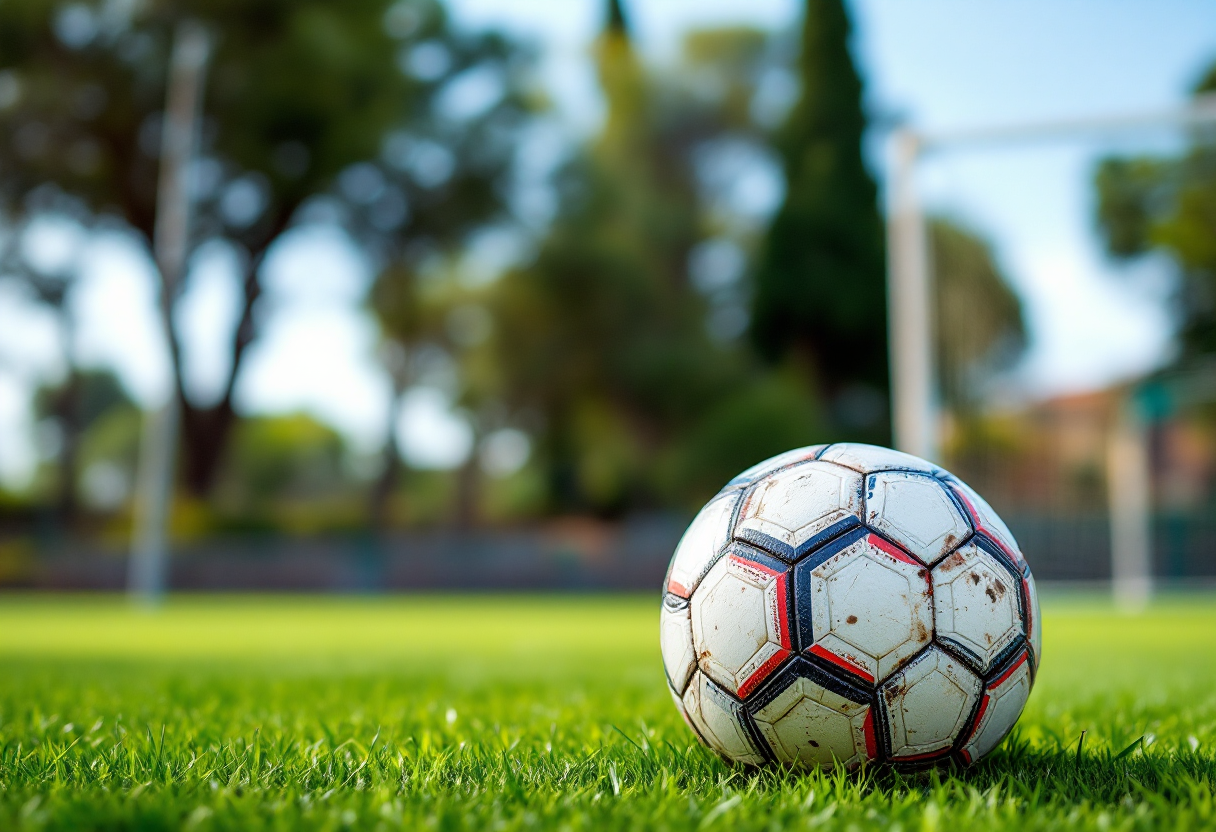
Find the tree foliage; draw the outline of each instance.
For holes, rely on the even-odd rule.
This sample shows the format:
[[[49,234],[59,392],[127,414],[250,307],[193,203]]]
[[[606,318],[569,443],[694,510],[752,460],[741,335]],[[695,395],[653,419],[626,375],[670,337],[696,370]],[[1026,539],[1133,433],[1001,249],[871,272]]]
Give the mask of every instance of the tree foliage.
[[[657,71],[640,61],[621,2],[610,0],[594,59],[606,106],[602,130],[575,149],[554,178],[555,216],[535,238],[535,255],[484,287],[461,278],[461,264],[475,235],[509,218],[513,160],[535,102],[528,87],[529,51],[496,35],[458,32],[435,0],[197,0],[124,4],[93,0],[56,7],[32,0],[12,0],[0,5],[0,203],[19,236],[42,216],[66,217],[88,229],[121,228],[149,250],[155,216],[165,75],[174,32],[186,18],[204,23],[216,46],[206,83],[200,157],[191,172],[197,220],[191,250],[216,242],[239,255],[242,308],[228,348],[230,370],[217,401],[197,400],[182,382],[183,345],[169,329],[183,418],[184,479],[191,492],[257,507],[288,493],[292,478],[337,477],[337,438],[300,419],[240,421],[233,392],[262,324],[263,263],[276,246],[323,223],[341,225],[366,255],[375,275],[366,302],[382,336],[380,356],[392,382],[392,427],[406,393],[444,367],[479,440],[504,428],[522,429],[532,440],[532,464],[526,474],[540,511],[613,514],[655,507],[695,507],[739,469],[791,446],[851,436],[882,441],[885,435],[886,321],[882,234],[875,187],[862,158],[862,87],[848,50],[849,22],[840,0],[808,0],[795,78],[802,92],[773,138],[774,118],[759,109],[765,80],[788,69],[768,34],[743,27],[690,32],[677,65]],[[956,264],[941,277],[952,288],[939,316],[959,320],[941,350],[960,378],[1020,332],[1020,319],[985,248],[965,232],[943,227],[938,245]],[[404,492],[397,435],[391,430],[370,499],[373,528],[384,530]],[[756,170],[787,179],[784,201],[769,229],[769,209],[740,209],[730,188]],[[70,277],[38,274],[14,244],[8,265],[25,273],[46,303],[63,307]],[[459,505],[476,503],[476,451],[451,488]],[[966,311],[995,291],[991,329]],[[184,286],[165,286],[175,308]]]
[[[81,488],[90,489],[87,477],[82,481],[80,474],[99,461],[109,463],[117,476],[129,479],[134,469],[130,443],[123,443],[123,428],[128,426],[136,411],[119,380],[108,370],[86,369],[69,372],[59,383],[38,389],[33,398],[33,415],[41,431],[56,439],[55,469],[53,478],[59,522],[66,524],[76,521]],[[121,493],[118,502],[126,496]]]
[[[886,311],[883,227],[877,203],[877,189],[862,156],[862,137],[867,123],[862,104],[862,84],[849,51],[850,24],[842,0],[806,0],[798,72],[801,94],[775,140],[784,165],[787,190],[784,203],[773,221],[757,268],[752,335],[757,347],[771,362],[790,358],[803,365],[832,396],[862,386],[875,393],[887,387]],[[838,419],[842,428],[881,439],[882,428]]]
[[[1195,130],[1189,150],[1175,157],[1114,157],[1103,160],[1096,170],[1094,182],[1098,197],[1096,219],[1108,252],[1116,258],[1129,259],[1154,251],[1165,253],[1178,265],[1182,278],[1176,304],[1182,360],[1216,353],[1216,139],[1209,128]],[[1216,65],[1212,67],[1196,88],[1198,94],[1216,94]]]
[[[738,440],[737,431],[757,429],[757,419],[734,419],[747,389],[763,380],[745,344],[708,326],[714,301],[690,277],[690,258],[720,231],[709,212],[695,160],[717,140],[753,129],[742,102],[749,99],[765,41],[746,29],[690,37],[683,68],[703,82],[700,96],[677,78],[663,82],[643,66],[634,50],[620,5],[610,2],[606,28],[597,45],[597,64],[608,111],[601,133],[563,169],[557,181],[559,209],[534,262],[509,274],[493,291],[496,331],[489,347],[500,359],[499,395],[510,411],[538,437],[537,456],[546,473],[550,510],[611,513],[665,503],[695,502],[717,489],[741,461],[717,448],[698,458],[706,443]],[[780,424],[801,428],[759,430],[766,451],[780,450],[766,440],[810,435],[815,419],[812,406],[776,415]]]
[[[988,244],[978,233],[954,221],[936,217],[929,226],[935,279],[937,352],[943,398],[948,406],[964,412],[974,409],[986,392],[986,384],[994,374],[1011,366],[1026,348],[1026,333],[1021,301],[1010,285]]]
[[[450,243],[500,204],[495,185],[505,163],[491,132],[510,129],[503,102],[511,100],[517,51],[497,35],[467,35],[454,31],[440,5],[430,0],[352,0],[338,4],[312,0],[203,0],[127,4],[84,1],[63,6],[28,0],[0,3],[0,207],[18,227],[44,212],[68,213],[89,226],[117,223],[149,247],[156,213],[159,141],[168,58],[176,25],[186,18],[204,23],[216,44],[206,81],[201,156],[193,171],[197,222],[192,246],[218,240],[236,250],[242,263],[242,310],[229,347],[230,371],[218,402],[193,401],[182,384],[182,346],[173,330],[170,337],[183,413],[184,482],[196,494],[209,490],[236,418],[233,395],[248,347],[258,335],[257,302],[262,293],[261,266],[267,254],[289,229],[312,216],[345,223],[374,254],[386,250],[397,263],[410,240],[418,250]],[[172,286],[171,306],[184,287]]]

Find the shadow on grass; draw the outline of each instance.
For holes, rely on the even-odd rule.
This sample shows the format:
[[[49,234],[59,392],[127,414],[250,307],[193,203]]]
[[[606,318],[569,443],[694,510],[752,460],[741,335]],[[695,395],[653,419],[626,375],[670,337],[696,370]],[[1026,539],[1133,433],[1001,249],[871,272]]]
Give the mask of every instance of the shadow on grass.
[[[791,770],[776,768],[749,770],[720,765],[743,783],[766,790],[782,791],[800,784],[810,788],[822,783],[831,786],[838,799],[873,797],[895,798],[916,793],[948,800],[973,798],[977,793],[1021,801],[1031,806],[1106,805],[1146,802],[1163,807],[1200,801],[1210,802],[1216,783],[1216,756],[1191,747],[1167,748],[1153,745],[1146,747],[1142,737],[1121,751],[1068,747],[1056,740],[1048,747],[1029,743],[1015,734],[994,752],[970,767],[951,762],[915,771],[901,771],[883,764],[852,772]]]

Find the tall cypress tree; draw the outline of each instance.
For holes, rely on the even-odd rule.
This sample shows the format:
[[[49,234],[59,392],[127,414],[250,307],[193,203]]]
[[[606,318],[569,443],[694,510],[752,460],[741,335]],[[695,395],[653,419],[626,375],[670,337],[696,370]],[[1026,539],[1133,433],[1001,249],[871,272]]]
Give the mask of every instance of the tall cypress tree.
[[[862,142],[866,121],[862,106],[862,84],[849,51],[850,23],[842,0],[806,0],[800,64],[801,96],[775,140],[783,161],[787,185],[786,198],[770,229],[756,274],[752,336],[762,356],[775,363],[791,359],[807,368],[826,394],[856,401],[859,385],[884,394],[887,386],[886,306],[883,225],[878,206],[876,184],[863,163]],[[847,406],[841,409],[841,429],[863,427],[864,418],[849,418]],[[882,439],[872,428],[861,435]]]
[[[550,511],[611,513],[656,505],[666,487],[659,463],[725,395],[750,379],[741,350],[712,341],[705,327],[707,302],[689,280],[689,253],[705,237],[692,151],[721,130],[718,121],[705,115],[702,104],[649,72],[631,44],[627,13],[619,0],[607,0],[604,30],[596,45],[596,65],[605,102],[604,127],[557,176],[560,209],[534,262],[507,275],[494,286],[495,329],[491,342],[506,407],[522,414],[536,414],[537,464],[547,474]]]
[[[1164,156],[1109,157],[1098,166],[1094,180],[1097,193],[1096,218],[1109,255],[1126,260],[1157,252],[1167,255],[1179,268],[1180,280],[1174,302],[1179,324],[1177,362],[1184,365],[1216,355],[1216,233],[1216,138],[1208,131],[1194,131],[1190,147],[1180,154]],[[1216,63],[1212,65],[1194,89],[1195,95],[1216,96]]]

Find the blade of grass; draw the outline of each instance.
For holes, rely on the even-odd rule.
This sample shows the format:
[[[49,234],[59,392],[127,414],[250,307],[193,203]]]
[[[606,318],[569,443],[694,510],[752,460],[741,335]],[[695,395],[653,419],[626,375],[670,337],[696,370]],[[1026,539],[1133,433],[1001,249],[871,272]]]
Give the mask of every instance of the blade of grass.
[[[1144,736],[1141,735],[1113,758],[1116,763],[1133,753],[1135,749],[1141,746],[1144,740]]]

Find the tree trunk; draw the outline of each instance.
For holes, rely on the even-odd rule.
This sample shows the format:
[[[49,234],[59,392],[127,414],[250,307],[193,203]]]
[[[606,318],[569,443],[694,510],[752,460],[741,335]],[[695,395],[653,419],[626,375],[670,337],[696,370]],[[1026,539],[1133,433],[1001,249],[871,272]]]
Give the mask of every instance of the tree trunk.
[[[401,462],[399,456],[399,449],[394,430],[391,424],[383,453],[383,465],[381,473],[371,488],[368,505],[369,527],[375,535],[382,536],[388,531],[390,504],[401,479]],[[396,404],[390,409],[394,415],[397,411]]]
[[[233,395],[247,349],[257,336],[254,308],[262,293],[260,271],[270,247],[287,229],[299,206],[298,202],[282,206],[267,229],[259,247],[252,249],[243,278],[243,297],[241,315],[232,340],[230,369],[223,394],[219,402],[210,407],[199,407],[190,402],[184,393],[183,366],[180,342],[172,323],[172,310],[177,297],[167,298],[164,310],[173,363],[176,392],[181,407],[182,465],[181,481],[185,491],[196,498],[208,497],[213,487],[237,417],[233,404]]]
[[[61,446],[59,454],[56,508],[60,527],[66,530],[75,524],[78,512],[77,490],[80,436],[82,428],[80,421],[80,379],[76,368],[69,363],[67,379],[62,389],[57,393],[55,410],[61,433]]]
[[[476,444],[469,457],[460,468],[457,475],[453,524],[456,531],[467,531],[476,527],[479,519],[479,508],[480,486],[478,458],[476,452]]]
[[[235,413],[229,400],[225,399],[211,408],[196,408],[183,400],[182,412],[183,438],[182,486],[188,494],[197,498],[206,497],[213,488],[235,419]]]
[[[370,489],[368,496],[368,525],[359,548],[359,587],[365,591],[374,591],[383,588],[387,559],[391,503],[400,483],[402,470],[396,431],[402,393],[401,385],[395,378],[393,395],[389,410],[389,428],[383,452],[383,466],[380,474]]]
[[[182,407],[183,463],[182,484],[187,493],[198,498],[207,496],[214,486],[236,419],[233,399],[235,388],[247,349],[255,337],[254,307],[262,292],[259,276],[259,271],[265,252],[249,262],[244,278],[244,293],[241,317],[234,333],[230,371],[222,398],[213,407],[201,408],[193,404],[185,397],[179,355],[176,361],[177,394]],[[171,340],[177,341],[175,334]],[[176,344],[173,351],[178,352]]]

